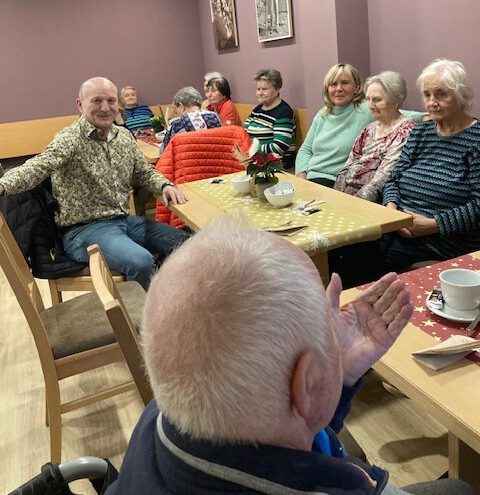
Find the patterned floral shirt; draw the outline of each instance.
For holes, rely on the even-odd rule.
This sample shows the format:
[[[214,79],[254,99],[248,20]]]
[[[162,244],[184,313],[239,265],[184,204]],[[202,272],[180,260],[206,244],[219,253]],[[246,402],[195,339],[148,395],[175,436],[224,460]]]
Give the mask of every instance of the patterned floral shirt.
[[[366,126],[356,140],[346,163],[337,176],[334,188],[340,191],[374,202],[380,202],[383,187],[393,170],[411,130],[416,122],[412,120],[403,116],[387,135],[379,138],[375,137],[377,126],[376,121]]]
[[[58,133],[44,152],[26,161],[24,165],[10,170],[0,180],[6,194],[14,194],[32,189],[51,175],[53,193],[60,206],[55,218],[58,226],[63,227],[129,214],[129,194],[132,187],[144,187],[159,196],[164,186],[172,183],[148,164],[131,134],[127,129],[113,125],[107,138],[100,131],[82,117]]]

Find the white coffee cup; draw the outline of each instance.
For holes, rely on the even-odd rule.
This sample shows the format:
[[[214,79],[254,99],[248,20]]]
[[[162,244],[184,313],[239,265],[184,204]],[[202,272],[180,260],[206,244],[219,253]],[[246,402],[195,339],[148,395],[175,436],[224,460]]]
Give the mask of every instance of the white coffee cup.
[[[454,309],[463,310],[471,310],[477,308],[480,304],[480,273],[476,271],[467,269],[448,269],[440,273],[440,283],[443,297],[447,305]]]

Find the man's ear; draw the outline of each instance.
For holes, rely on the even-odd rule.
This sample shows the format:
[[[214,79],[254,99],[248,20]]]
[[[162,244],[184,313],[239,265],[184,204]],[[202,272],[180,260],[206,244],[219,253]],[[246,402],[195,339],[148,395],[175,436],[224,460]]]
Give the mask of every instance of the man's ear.
[[[310,350],[303,353],[299,358],[294,368],[293,373],[291,387],[292,406],[296,411],[304,420],[309,427],[316,428],[317,423],[322,420],[322,399],[327,392],[325,389],[325,381],[326,377],[322,376],[322,369],[319,356]]]
[[[80,113],[84,113],[82,111],[82,103],[79,97],[78,99],[77,97],[76,102],[77,108],[79,109]]]

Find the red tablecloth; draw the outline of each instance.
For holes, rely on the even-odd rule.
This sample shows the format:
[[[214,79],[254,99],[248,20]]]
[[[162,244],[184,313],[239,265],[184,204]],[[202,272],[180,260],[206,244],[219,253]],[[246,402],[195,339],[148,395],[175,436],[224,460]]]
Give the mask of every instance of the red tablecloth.
[[[411,321],[416,327],[434,337],[437,341],[441,342],[453,335],[465,335],[475,338],[479,337],[480,329],[480,324],[474,332],[467,332],[466,329],[469,323],[454,322],[433,314],[426,306],[426,299],[433,289],[440,288],[439,275],[443,270],[454,268],[462,268],[476,270],[480,270],[480,259],[476,259],[469,255],[465,255],[454,259],[439,263],[416,270],[401,274],[399,278],[405,282],[411,293],[411,299],[414,305],[414,312]],[[480,356],[478,352],[468,354],[467,358],[479,365],[480,365]],[[369,284],[359,287],[359,290],[363,290],[371,284]]]
[[[158,147],[159,145],[158,141],[157,140],[154,135],[153,136],[143,137],[144,138],[139,138],[140,140],[148,144],[154,145]]]

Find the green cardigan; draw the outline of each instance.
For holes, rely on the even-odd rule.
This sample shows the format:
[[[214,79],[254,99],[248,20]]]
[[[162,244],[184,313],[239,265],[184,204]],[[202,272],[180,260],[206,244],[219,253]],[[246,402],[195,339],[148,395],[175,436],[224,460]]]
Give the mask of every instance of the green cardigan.
[[[326,178],[334,181],[338,173],[344,165],[348,157],[354,142],[362,130],[373,120],[366,101],[357,106],[352,103],[345,106],[334,106],[330,114],[324,115],[322,110],[317,113],[302,145],[297,154],[295,165],[295,173],[307,172],[307,179],[320,178]],[[415,120],[420,121],[424,113],[418,112],[401,110],[402,114]]]

